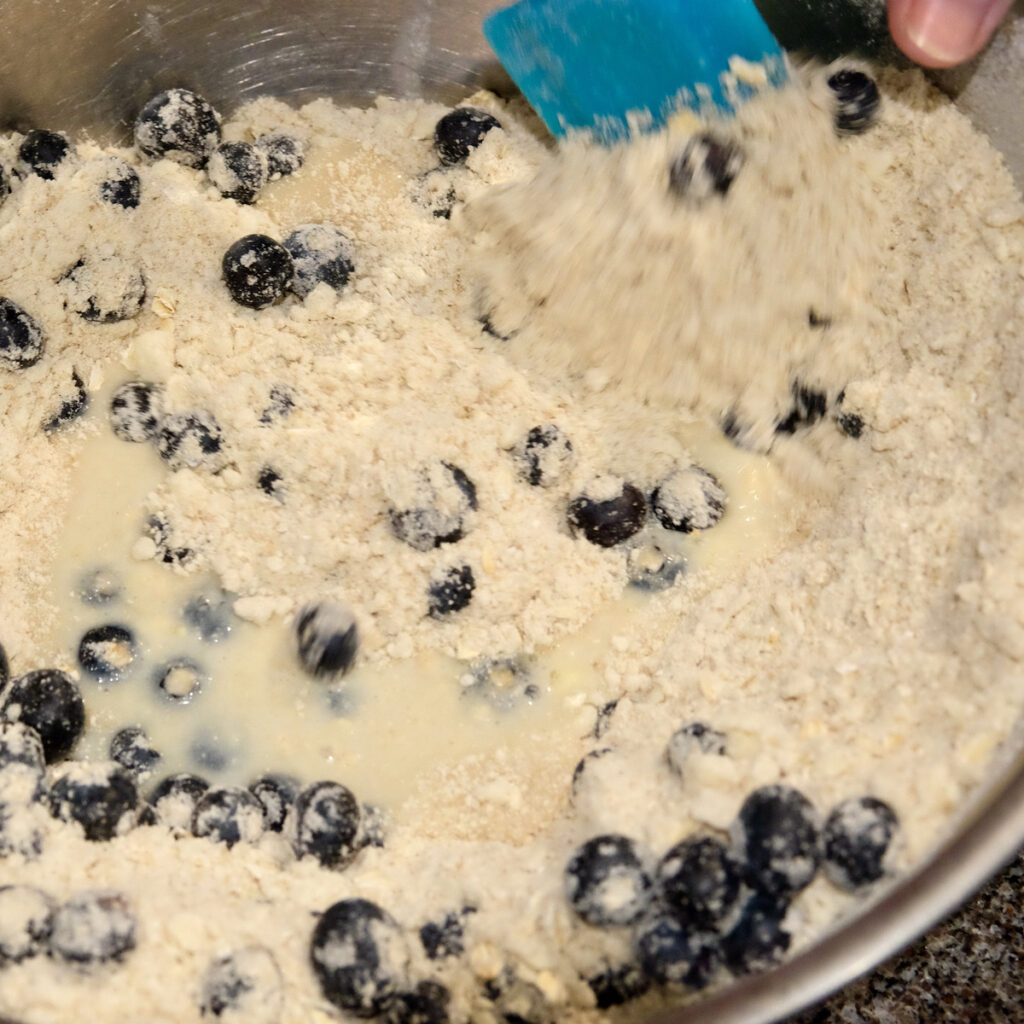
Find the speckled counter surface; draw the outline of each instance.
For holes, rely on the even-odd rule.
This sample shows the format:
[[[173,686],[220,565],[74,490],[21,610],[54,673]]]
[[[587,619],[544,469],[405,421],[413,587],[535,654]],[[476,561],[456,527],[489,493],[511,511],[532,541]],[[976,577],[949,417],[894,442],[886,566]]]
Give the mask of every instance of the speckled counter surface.
[[[1016,1024],[1024,1021],[1024,850],[1013,863],[966,906],[909,949],[896,956],[871,975],[856,982],[816,1008],[790,1018],[785,1024]]]

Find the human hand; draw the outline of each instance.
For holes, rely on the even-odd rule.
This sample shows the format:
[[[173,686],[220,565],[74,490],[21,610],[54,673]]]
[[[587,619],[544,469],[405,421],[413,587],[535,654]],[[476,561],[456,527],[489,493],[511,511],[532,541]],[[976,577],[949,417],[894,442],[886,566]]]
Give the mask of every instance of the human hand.
[[[897,44],[913,61],[928,67],[950,67],[967,61],[983,47],[1011,6],[1014,0],[888,0],[889,31]]]

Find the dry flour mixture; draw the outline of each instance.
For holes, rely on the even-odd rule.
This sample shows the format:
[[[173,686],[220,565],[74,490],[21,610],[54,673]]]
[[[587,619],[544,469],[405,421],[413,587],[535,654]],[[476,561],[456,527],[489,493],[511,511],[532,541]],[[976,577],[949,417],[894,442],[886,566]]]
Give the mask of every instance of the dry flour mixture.
[[[526,109],[481,93],[458,108],[381,99],[369,111],[258,100],[224,122],[199,96],[171,89],[142,110],[132,148],[111,149],[44,130],[0,144],[0,642],[0,1014],[30,1024],[92,1018],[99,1022],[261,1021],[526,1022],[629,1020],[780,960],[924,855],[1005,742],[1021,707],[1024,559],[1020,473],[1024,207],[998,155],[920,75],[815,68],[721,124],[680,124],[622,150],[572,145],[553,155]]]

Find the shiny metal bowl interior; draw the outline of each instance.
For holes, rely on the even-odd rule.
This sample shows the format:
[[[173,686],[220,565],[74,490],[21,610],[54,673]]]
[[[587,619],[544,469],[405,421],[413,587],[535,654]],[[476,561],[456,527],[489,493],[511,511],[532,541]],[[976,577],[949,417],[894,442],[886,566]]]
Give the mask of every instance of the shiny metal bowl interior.
[[[502,93],[512,88],[486,47],[479,28],[483,13],[500,4],[486,0],[206,0],[27,0],[5,4],[5,31],[0,38],[0,127],[36,126],[87,132],[107,141],[125,137],[135,113],[154,92],[176,84],[194,88],[225,112],[258,95],[271,94],[296,103],[323,94],[361,105],[376,95],[423,96],[453,103],[482,84]],[[964,812],[947,840],[928,862],[798,957],[769,973],[740,982],[709,998],[658,1018],[661,1024],[767,1024],[815,1002],[894,953],[975,892],[1024,842],[1024,755],[1005,757],[1003,767]],[[1014,20],[981,62],[937,79],[1000,147],[1020,183],[1024,183],[1024,60],[1008,59],[1024,52],[1024,4],[1017,3]],[[887,57],[892,53],[878,33],[882,15],[863,0],[760,0],[768,18],[793,17],[784,27],[791,37],[811,12],[818,21],[816,38],[828,45],[831,18],[837,33]]]

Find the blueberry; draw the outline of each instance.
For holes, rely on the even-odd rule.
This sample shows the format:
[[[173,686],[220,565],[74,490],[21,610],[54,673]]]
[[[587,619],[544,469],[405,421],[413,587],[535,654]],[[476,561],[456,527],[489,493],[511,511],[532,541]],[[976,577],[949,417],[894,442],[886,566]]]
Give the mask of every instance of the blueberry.
[[[821,858],[819,847],[820,819],[811,802],[796,789],[782,785],[771,785],[755,790],[745,800],[733,825],[732,832],[737,849],[744,862],[745,880],[754,888],[775,897],[787,897],[805,888],[816,874]]]
[[[540,696],[540,690],[534,681],[530,663],[524,657],[515,656],[500,658],[482,657],[473,662],[468,673],[461,681],[464,695],[484,700],[500,711],[510,711],[524,703],[531,704]]]
[[[879,880],[886,872],[886,858],[899,827],[896,814],[888,804],[874,797],[865,796],[844,800],[833,809],[826,821],[822,836],[825,874],[831,883],[846,891],[854,892]]]
[[[4,647],[0,643],[0,694],[9,680],[10,676],[8,659]]]
[[[299,659],[306,672],[317,678],[343,676],[353,667],[359,645],[358,627],[353,615],[346,607],[330,602],[322,601],[305,605],[297,614],[293,626]]]
[[[279,419],[286,419],[291,413],[295,404],[291,393],[288,388],[283,385],[273,385],[269,391],[270,404],[264,409],[259,418],[261,424],[268,425]]]
[[[663,986],[702,988],[706,986],[719,963],[716,937],[693,927],[670,913],[659,911],[645,918],[635,929],[632,938],[635,956],[644,974],[653,982]]]
[[[143,308],[147,290],[146,281],[139,267],[116,254],[82,257],[59,278],[58,282],[64,297],[64,307],[89,323],[109,324],[130,320],[137,316]]]
[[[135,444],[154,440],[158,436],[160,420],[163,414],[163,389],[161,385],[134,379],[119,385],[112,394],[109,413],[111,428],[118,439]]]
[[[292,258],[287,249],[266,235],[250,234],[239,239],[228,248],[223,257],[222,268],[224,282],[233,300],[240,305],[256,310],[260,310],[274,303],[283,297],[292,280],[294,269]]]
[[[588,752],[576,765],[573,772],[571,783],[571,790],[574,797],[577,795],[589,764],[606,756],[612,753],[612,748],[608,747],[603,747]]]
[[[829,77],[828,84],[835,96],[836,102],[834,121],[837,133],[842,136],[861,134],[869,130],[876,121],[880,105],[880,94],[876,83],[865,73],[851,69],[841,69]]]
[[[657,593],[671,588],[686,572],[686,562],[683,557],[666,550],[661,545],[649,540],[645,542],[641,540],[629,547],[626,553],[626,569],[629,582],[635,589],[650,593]]]
[[[294,276],[291,283],[291,290],[300,298],[304,298],[320,284],[325,283],[337,292],[342,290],[354,270],[352,243],[338,228],[328,223],[315,223],[301,226],[290,233],[282,243],[290,255],[294,265]]]
[[[644,995],[650,988],[650,980],[640,967],[632,962],[616,966],[610,966],[605,970],[588,978],[587,982],[595,996],[597,1008],[602,1009],[623,1005]]]
[[[722,940],[721,949],[726,967],[735,975],[756,973],[766,970],[780,961],[790,946],[791,935],[782,927],[789,905],[765,893],[754,893],[746,902],[736,923]]]
[[[134,127],[135,143],[144,154],[155,159],[166,157],[186,166],[200,168],[205,166],[210,155],[221,141],[221,117],[201,96],[181,88],[173,88],[158,94],[148,101],[139,114]]]
[[[427,957],[432,960],[439,960],[461,956],[464,951],[464,933],[461,915],[451,912],[438,922],[428,922],[419,929],[419,938]]]
[[[124,894],[110,890],[93,890],[79,893],[58,908],[54,916],[49,948],[57,956],[67,961],[85,965],[121,959],[136,946],[136,918],[129,900]]]
[[[249,789],[256,797],[262,806],[264,830],[281,833],[289,810],[295,803],[298,786],[294,779],[281,775],[265,775],[250,785]]]
[[[99,189],[100,198],[105,202],[126,209],[134,209],[139,206],[141,195],[141,185],[139,176],[136,170],[126,162],[118,158],[112,158],[109,163],[109,169]]]
[[[693,721],[679,728],[671,737],[666,747],[666,759],[669,766],[678,776],[685,777],[685,763],[695,753],[723,756],[726,752],[726,735],[699,721]]]
[[[422,467],[411,476],[407,496],[409,500],[400,507],[392,507],[389,512],[392,529],[397,538],[416,550],[423,552],[461,540],[468,531],[467,519],[470,513],[478,508],[476,486],[461,469],[444,460]]]
[[[109,747],[109,757],[135,776],[144,776],[152,772],[161,759],[161,755],[151,744],[145,732],[140,726],[133,725],[121,728],[112,737]]]
[[[853,413],[841,413],[837,419],[837,424],[841,432],[852,439],[859,439],[863,434],[865,427],[865,423],[863,419],[860,415]]]
[[[0,204],[10,195],[12,190],[10,172],[2,165],[0,165]]]
[[[641,530],[646,519],[646,503],[643,493],[636,487],[615,477],[603,476],[592,481],[583,492],[569,503],[567,515],[569,527],[573,534],[580,533],[590,542],[601,547],[612,547],[626,541]]]
[[[237,764],[241,755],[240,739],[237,734],[203,727],[191,740],[188,747],[188,754],[195,766],[209,772],[223,773]]]
[[[449,166],[465,161],[471,151],[479,146],[487,133],[493,129],[502,127],[499,121],[487,111],[472,107],[458,107],[446,114],[437,122],[434,132],[434,145],[442,165]]]
[[[17,721],[34,729],[39,735],[47,762],[51,763],[67,756],[72,750],[83,732],[85,721],[85,710],[80,691],[69,675],[57,669],[42,669],[29,672],[12,680],[3,692],[0,702],[0,718],[10,721]]]
[[[651,882],[635,843],[627,837],[613,834],[594,837],[581,846],[566,865],[564,881],[566,897],[578,916],[587,923],[601,927],[632,924],[643,915],[651,901]]]
[[[78,595],[83,602],[90,605],[102,606],[114,603],[119,600],[122,594],[122,584],[113,570],[107,567],[101,567],[87,571],[82,576],[79,584]]]
[[[440,983],[428,980],[419,982],[412,992],[399,992],[388,1006],[383,1017],[384,1024],[447,1024],[450,1020],[448,1006],[451,997],[448,989]]]
[[[0,803],[26,805],[40,799],[45,790],[45,758],[42,743],[38,734],[33,728],[20,722],[8,722],[0,719]]]
[[[88,630],[83,636],[79,644],[77,655],[79,663],[84,671],[100,682],[108,683],[118,681],[129,668],[137,656],[137,645],[132,632],[123,626],[112,624],[105,624]]]
[[[793,380],[791,387],[793,405],[787,415],[776,425],[775,432],[779,434],[793,434],[799,429],[809,427],[825,417],[827,409],[827,397],[824,391],[806,385],[798,380]]]
[[[202,409],[189,412],[167,415],[160,422],[156,439],[157,449],[161,457],[173,472],[185,467],[193,469],[204,468],[214,473],[223,467],[222,433],[218,423],[212,414]]]
[[[614,714],[618,707],[619,699],[615,699],[604,704],[598,709],[597,716],[592,734],[594,739],[601,739],[607,732],[611,726],[611,721]]]
[[[685,533],[712,528],[721,520],[726,508],[727,496],[716,478],[705,470],[697,466],[691,466],[673,472],[657,486],[652,495],[651,506],[656,517],[665,529]]]
[[[229,849],[239,842],[253,843],[259,839],[263,831],[263,808],[258,799],[246,789],[234,787],[208,789],[196,803],[191,820],[191,831],[195,836],[226,844]]]
[[[296,800],[296,823],[295,850],[300,857],[313,856],[324,867],[341,870],[352,861],[359,849],[360,805],[352,793],[345,786],[329,781],[313,783],[301,792]]]
[[[146,533],[153,541],[156,547],[159,560],[165,564],[177,566],[185,566],[191,562],[195,553],[187,547],[179,547],[172,544],[173,530],[169,523],[158,515],[151,515],[147,518],[146,527]]]
[[[403,987],[408,958],[401,929],[391,916],[375,904],[363,899],[348,899],[335,903],[321,915],[313,932],[310,949],[312,967],[324,997],[339,1009],[349,1011],[357,1017],[380,1016]]]
[[[266,155],[268,167],[268,181],[274,181],[294,173],[302,168],[305,158],[305,142],[279,131],[266,134],[257,139],[255,145]]]
[[[36,808],[27,804],[9,803],[0,800],[0,859],[10,854],[18,855],[28,861],[36,860],[42,852],[44,835],[35,814]]]
[[[197,663],[186,657],[180,657],[169,660],[158,666],[153,675],[153,681],[163,695],[179,704],[188,704],[198,695],[206,681],[206,675]]]
[[[511,967],[506,966],[498,976],[485,982],[484,994],[494,1002],[495,1015],[498,1020],[512,1024],[557,1024],[550,1005],[544,995],[536,985],[519,976]],[[488,1019],[495,1019],[488,1015]]]
[[[819,328],[824,329],[832,326],[833,321],[831,317],[820,313],[813,308],[808,310],[808,325],[812,328]]]
[[[0,969],[6,964],[17,963],[46,951],[53,924],[54,901],[47,894],[36,888],[25,885],[0,885]]]
[[[9,299],[0,297],[0,365],[10,370],[22,370],[34,365],[40,358],[44,350],[46,338],[42,328],[22,307]]]
[[[130,774],[118,764],[99,762],[72,762],[67,765],[52,783],[47,798],[51,815],[60,821],[77,823],[82,826],[86,839],[92,841],[107,841],[135,826],[139,800],[136,785]]]
[[[253,204],[270,177],[266,151],[248,142],[229,142],[220,144],[208,159],[207,172],[210,180],[224,198],[231,199],[245,205]]]
[[[382,808],[364,803],[361,808],[360,827],[358,842],[360,849],[369,847],[384,848],[386,841],[389,824],[387,814]]]
[[[182,615],[184,621],[196,638],[207,643],[217,643],[227,638],[233,629],[233,602],[230,596],[224,591],[212,586],[190,598],[184,607]]]
[[[63,398],[57,410],[43,422],[43,431],[48,433],[56,432],[83,415],[88,405],[88,396],[83,382],[77,371],[73,369],[71,380],[72,391],[69,397]]]
[[[284,501],[285,489],[282,483],[283,479],[280,473],[270,465],[264,465],[260,470],[257,479],[258,486],[267,496],[274,497],[281,501]]]
[[[410,197],[414,203],[430,212],[435,219],[450,219],[452,210],[457,199],[455,190],[451,183],[449,177],[442,168],[434,168],[424,173],[414,180],[410,189]]]
[[[169,827],[181,829],[189,828],[196,805],[209,788],[209,783],[200,776],[188,773],[178,773],[166,777],[154,787],[148,798],[148,806],[152,809],[155,820]]]
[[[531,428],[524,439],[512,451],[520,478],[532,486],[551,487],[562,482],[576,461],[572,442],[557,425],[549,423]]]
[[[704,836],[683,840],[668,851],[659,863],[656,876],[663,903],[682,921],[693,928],[705,930],[716,929],[729,915],[735,907],[740,895],[741,877],[740,867],[724,843],[714,837]]]
[[[745,155],[737,143],[727,138],[708,132],[703,132],[692,137],[669,166],[669,187],[671,192],[691,205],[699,206],[715,196],[725,196],[745,164]]]
[[[428,615],[435,619],[440,619],[466,608],[471,601],[475,586],[475,580],[472,568],[468,565],[447,567],[440,575],[433,577],[428,588]]]
[[[275,1024],[279,1021],[283,999],[283,985],[280,971],[272,952],[261,946],[250,946],[235,950],[214,960],[204,973],[200,993],[200,1014],[205,1017],[209,1015],[225,1024]]]
[[[21,161],[29,167],[34,174],[46,180],[53,180],[56,170],[65,159],[73,155],[74,150],[65,134],[46,130],[32,130],[27,133],[20,144],[18,153]]]

